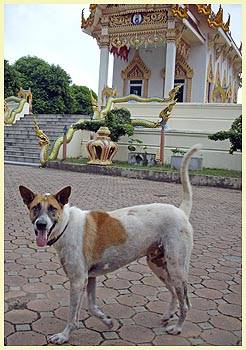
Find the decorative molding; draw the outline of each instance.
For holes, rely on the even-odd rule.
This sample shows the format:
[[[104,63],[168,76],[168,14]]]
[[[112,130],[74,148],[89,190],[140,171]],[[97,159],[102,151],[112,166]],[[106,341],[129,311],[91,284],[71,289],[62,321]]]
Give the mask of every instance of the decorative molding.
[[[136,50],[136,52],[132,60],[129,65],[124,69],[126,70],[122,70],[121,74],[123,81],[123,95],[124,97],[127,93],[127,82],[130,80],[138,79],[142,79],[144,82],[143,86],[144,90],[143,93],[143,97],[148,97],[148,83],[151,73],[151,72],[148,68],[144,63],[139,54],[138,50]]]
[[[227,95],[225,89],[224,90],[220,84],[218,84],[214,89],[212,93],[212,102],[218,102],[225,103],[227,98]],[[220,101],[218,101],[218,98],[220,98]]]
[[[207,69],[207,82],[212,83],[214,82],[213,65],[212,64],[212,55],[210,55],[209,61]]]

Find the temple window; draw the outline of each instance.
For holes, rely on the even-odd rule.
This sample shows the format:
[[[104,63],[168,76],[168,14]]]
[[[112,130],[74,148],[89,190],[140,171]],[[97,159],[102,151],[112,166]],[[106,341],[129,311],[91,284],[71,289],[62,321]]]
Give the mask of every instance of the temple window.
[[[143,84],[143,80],[130,80],[130,94],[134,94],[140,96],[142,96],[142,94],[143,88],[142,90]]]
[[[176,96],[177,102],[184,102],[185,84],[185,79],[175,79],[174,83],[174,87],[178,86],[176,85],[181,85],[181,86]]]

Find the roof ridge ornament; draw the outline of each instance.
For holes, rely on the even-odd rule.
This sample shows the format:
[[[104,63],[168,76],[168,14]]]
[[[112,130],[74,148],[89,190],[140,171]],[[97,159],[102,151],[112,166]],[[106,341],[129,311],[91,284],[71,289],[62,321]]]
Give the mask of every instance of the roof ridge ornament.
[[[185,3],[184,7],[183,7],[178,4],[176,4],[172,6],[172,12],[173,16],[177,16],[181,18],[187,18],[188,16],[188,5],[186,4]]]

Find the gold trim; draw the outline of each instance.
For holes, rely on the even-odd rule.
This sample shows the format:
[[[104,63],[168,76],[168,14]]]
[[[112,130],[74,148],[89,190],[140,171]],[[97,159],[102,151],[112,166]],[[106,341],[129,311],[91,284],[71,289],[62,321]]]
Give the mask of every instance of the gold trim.
[[[227,98],[226,92],[222,87],[220,84],[218,85],[216,86],[218,87],[215,87],[212,93],[212,102],[217,102],[217,99],[218,93],[221,97],[221,103],[225,103],[226,102],[226,98]]]
[[[143,97],[148,97],[148,83],[151,73],[151,72],[148,68],[144,63],[139,54],[138,50],[136,50],[136,52],[132,60],[128,66],[121,72],[121,76],[123,80],[123,96],[127,95],[126,89],[127,91],[127,84],[128,80],[141,79],[145,80],[144,81],[143,88]]]

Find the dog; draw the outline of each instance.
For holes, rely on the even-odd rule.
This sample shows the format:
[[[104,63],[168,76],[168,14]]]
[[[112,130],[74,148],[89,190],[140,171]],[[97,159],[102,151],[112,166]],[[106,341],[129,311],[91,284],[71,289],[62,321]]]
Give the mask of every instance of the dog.
[[[187,289],[189,265],[193,244],[193,231],[189,219],[192,206],[192,191],[188,173],[188,166],[192,155],[201,149],[201,145],[195,145],[185,154],[181,167],[180,174],[183,192],[183,198],[179,208],[169,204],[156,203],[123,208],[108,212],[94,210],[90,211],[68,206],[68,202],[72,187],[67,186],[54,195],[49,193],[43,194],[35,194],[29,189],[23,186],[18,187],[22,198],[30,213],[30,217],[36,236],[36,242],[39,247],[54,246],[58,254],[62,266],[70,282],[70,307],[67,325],[62,332],[49,337],[48,341],[55,344],[61,344],[69,341],[69,337],[72,331],[78,327],[79,313],[84,294],[87,292],[89,311],[110,328],[113,324],[112,320],[96,304],[96,277],[116,270],[146,255],[148,265],[155,275],[165,283],[172,296],[168,309],[162,318],[168,333],[175,335],[180,333],[190,305]],[[177,322],[173,325],[168,324],[176,312],[177,301],[180,309]]]

